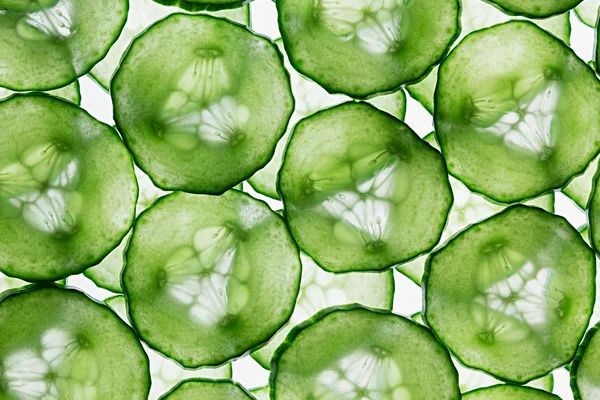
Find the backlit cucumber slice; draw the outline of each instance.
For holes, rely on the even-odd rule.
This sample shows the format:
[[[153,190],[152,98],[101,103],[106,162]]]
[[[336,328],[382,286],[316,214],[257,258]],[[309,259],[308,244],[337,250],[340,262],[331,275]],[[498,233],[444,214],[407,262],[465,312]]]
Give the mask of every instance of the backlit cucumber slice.
[[[292,330],[284,342],[276,351],[272,366],[270,380],[271,398],[291,400],[348,398],[346,399],[383,399],[406,400],[414,399],[443,400],[460,399],[457,374],[446,349],[439,344],[429,330],[403,317],[381,310],[370,309],[355,305],[328,308]]]
[[[600,0],[583,0],[574,10],[579,19],[585,24],[590,27],[595,28],[596,23],[598,14],[598,9],[600,6]]]
[[[81,99],[79,83],[78,81],[75,81],[69,85],[56,89],[48,91],[44,93],[66,100],[67,100],[77,105],[80,105]],[[0,100],[3,100],[17,93],[8,89],[0,88]]]
[[[141,33],[155,22],[167,16],[176,12],[181,11],[181,9],[162,5],[152,0],[129,0],[130,4],[129,12],[126,25],[118,39],[111,48],[106,57],[92,68],[91,74],[99,84],[108,90],[111,78],[118,66],[120,61],[134,37]],[[213,12],[212,15],[229,19],[247,26],[249,22],[249,5],[244,6],[236,9]]]
[[[230,380],[189,379],[180,383],[172,390],[161,397],[161,400],[199,400],[203,399],[210,400],[254,400],[250,393],[238,383]]]
[[[425,307],[425,319],[440,341],[444,343],[464,365],[482,370],[501,380],[522,384],[542,376],[571,360],[588,325],[594,304],[596,264],[594,254],[574,228],[563,218],[534,207],[516,205],[480,223],[474,225],[456,236],[443,248],[429,255],[423,280]]]
[[[600,397],[600,337],[597,333],[600,326],[600,322],[588,331],[576,354],[570,369],[571,379],[571,386],[575,400],[594,400]]]
[[[583,174],[574,177],[562,190],[562,192],[575,202],[581,209],[586,210],[588,206],[588,203],[592,193],[594,178],[598,169],[598,162],[599,158],[598,157],[592,161],[585,170]]]
[[[545,18],[554,15],[560,14],[574,8],[582,2],[582,0],[529,0],[525,1],[521,0],[484,0],[497,6],[509,14],[520,15],[532,18]]]
[[[258,400],[270,400],[270,389],[268,385],[264,387],[251,390],[250,392],[255,399]]]
[[[266,346],[252,353],[252,357],[264,368],[269,369],[273,354],[293,327],[311,317],[319,311],[328,307],[352,303],[356,303],[374,308],[391,310],[393,305],[394,291],[394,280],[392,270],[379,273],[345,273],[335,274],[324,271],[319,267],[307,256],[301,254],[302,268],[302,275],[300,291],[294,311],[288,324],[275,335]]]
[[[591,68],[582,61],[561,41],[529,22],[517,21],[499,25],[472,33],[461,42],[444,61],[440,68],[436,90],[435,126],[438,139],[450,172],[473,190],[501,202],[514,202],[533,197],[566,184],[572,176],[582,172],[600,150],[600,122],[593,111],[600,107],[600,84]]]
[[[220,196],[204,196],[176,193],[162,197],[137,218],[127,250],[122,282],[128,303],[128,311],[133,325],[146,343],[186,367],[217,366],[243,354],[265,342],[286,323],[292,312],[299,289],[301,268],[298,250],[282,218],[263,203],[238,190],[231,190]]]
[[[0,48],[0,86],[14,90],[46,90],[58,88],[67,85],[86,73],[105,56],[111,46],[117,39],[126,21],[128,6],[127,0],[105,0],[99,1],[77,0],[0,0]]]
[[[71,103],[40,94],[14,96],[0,103],[0,124],[3,128],[3,138],[0,142],[0,270],[7,275],[30,281],[55,280],[79,273],[100,261],[118,245],[132,224],[137,196],[137,185],[130,155],[114,130],[92,118],[88,113]]]
[[[279,140],[284,133],[294,106],[288,75],[276,46],[266,38],[252,34],[247,28],[222,19],[204,15],[173,14],[149,28],[144,34],[133,41],[111,83],[111,89],[117,126],[140,168],[149,175],[156,186],[165,190],[181,190],[198,193],[219,194],[231,188],[252,175],[269,161]]]
[[[371,0],[277,0],[279,27],[287,53],[295,69],[317,82],[331,93],[344,93],[352,97],[364,98],[374,93],[391,91],[405,83],[417,80],[442,58],[448,47],[459,33],[459,5],[457,0],[425,0],[417,1],[393,0],[384,2]]]
[[[483,388],[472,391],[463,395],[462,399],[467,400],[561,400],[560,397],[542,390],[528,387],[509,385],[495,385],[497,386]]]
[[[0,398],[15,400],[54,400],[62,399],[95,400],[107,399],[124,400],[147,400],[150,383],[148,359],[132,329],[125,324],[107,307],[97,303],[79,291],[51,286],[30,286],[5,294],[0,304]]]
[[[317,113],[299,122],[296,126],[287,147],[283,165],[279,175],[279,187],[285,207],[285,216],[298,245],[324,269],[334,272],[381,270],[410,259],[430,250],[438,242],[452,202],[452,196],[445,165],[441,156],[402,122],[366,103],[346,103]]]
[[[594,182],[591,195],[589,199],[588,206],[589,207],[588,214],[588,221],[590,236],[590,241],[592,246],[596,251],[596,252],[600,253],[600,187],[599,182],[600,176],[600,172],[596,172],[594,178]]]

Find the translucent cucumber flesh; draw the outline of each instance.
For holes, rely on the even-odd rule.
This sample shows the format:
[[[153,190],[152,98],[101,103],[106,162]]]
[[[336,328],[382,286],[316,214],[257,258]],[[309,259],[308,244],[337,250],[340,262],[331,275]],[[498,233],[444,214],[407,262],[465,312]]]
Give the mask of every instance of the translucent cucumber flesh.
[[[508,13],[517,15],[521,15],[529,17],[538,18],[548,17],[565,12],[575,7],[583,1],[581,0],[531,0],[527,2],[522,2],[518,0],[489,0],[489,2],[495,4],[500,7]]]
[[[590,27],[595,27],[597,19],[598,12],[598,8],[600,5],[600,0],[583,0],[574,10],[577,15],[581,21]]]
[[[589,400],[596,399],[600,394],[600,372],[598,365],[600,358],[600,335],[596,334],[598,330],[598,324],[589,330],[578,351],[571,368],[571,387],[577,400]]]
[[[592,193],[594,178],[598,168],[598,157],[588,165],[588,166],[582,175],[575,176],[561,191],[574,201],[581,209],[586,210],[588,206],[589,199]]]
[[[160,399],[169,400],[209,399],[214,400],[253,400],[253,397],[243,388],[237,383],[232,381],[226,380],[191,379],[182,382],[175,388]]]
[[[546,392],[542,390],[520,386],[504,385],[498,385],[491,387],[478,389],[464,395],[462,399],[469,400],[519,400],[523,399],[532,400],[560,400],[559,397],[551,393]]]
[[[77,80],[75,82],[67,86],[60,88],[52,90],[46,92],[47,94],[67,100],[75,104],[79,105],[81,100],[79,84]],[[0,88],[0,100],[3,100],[16,93],[8,89]]]

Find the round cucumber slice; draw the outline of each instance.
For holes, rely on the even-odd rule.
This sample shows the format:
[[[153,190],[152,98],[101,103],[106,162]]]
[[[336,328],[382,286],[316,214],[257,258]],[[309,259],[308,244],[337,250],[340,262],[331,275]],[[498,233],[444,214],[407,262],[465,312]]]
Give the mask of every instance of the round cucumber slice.
[[[412,258],[431,249],[438,242],[452,203],[452,195],[444,162],[440,154],[419,138],[406,124],[366,103],[346,103],[317,113],[301,121],[297,124],[291,137],[279,175],[279,186],[283,201],[286,219],[299,246],[324,269],[333,272],[381,270]]]
[[[455,0],[431,0],[417,1],[395,0],[384,2],[353,0],[334,1],[329,0],[304,1],[298,0],[277,0],[279,27],[286,50],[295,69],[317,82],[331,93],[343,93],[355,98],[364,98],[374,93],[390,91],[405,83],[417,80],[444,56],[448,47],[459,33],[459,2]]]
[[[589,200],[592,194],[594,178],[598,169],[598,163],[600,158],[596,157],[586,168],[583,174],[574,177],[562,190],[563,193],[572,200],[583,210],[587,210]]]
[[[195,193],[220,194],[247,179],[270,160],[278,140],[283,135],[294,106],[289,79],[276,46],[267,39],[251,33],[247,28],[222,19],[204,15],[173,14],[149,28],[144,34],[134,40],[111,83],[111,92],[117,126],[140,168],[150,176],[155,185],[164,190],[182,190]]]
[[[284,64],[290,74],[292,89],[295,101],[295,108],[284,136],[279,140],[273,157],[265,167],[255,173],[248,181],[255,191],[259,193],[274,199],[280,199],[277,190],[277,175],[281,166],[286,146],[295,125],[298,121],[326,107],[342,103],[351,99],[343,95],[330,95],[322,87],[297,73],[289,63],[289,59],[285,53],[281,39],[275,42],[284,54]],[[401,120],[404,119],[406,107],[406,99],[403,89],[392,93],[371,98],[367,102]]]
[[[110,85],[110,81],[128,47],[134,38],[141,33],[158,20],[162,19],[168,15],[181,11],[181,9],[174,7],[169,7],[159,4],[152,0],[129,0],[130,6],[126,24],[121,34],[102,61],[95,65],[90,73],[95,80],[104,88],[108,90]],[[249,25],[249,5],[244,6],[236,9],[213,12],[212,15],[219,17],[226,18],[244,25]]]
[[[598,15],[598,9],[600,6],[600,0],[583,0],[574,10],[578,17],[582,22],[590,27],[595,28]]]
[[[111,46],[117,39],[126,21],[128,6],[127,0],[105,0],[101,1],[69,0],[46,1],[32,0],[19,0],[17,1],[0,1],[0,35],[3,39],[0,44],[0,86],[13,90],[49,90],[67,85],[86,73],[107,54]]]
[[[592,246],[596,251],[600,253],[600,188],[599,183],[600,175],[600,171],[595,174],[594,181],[591,196],[588,203],[588,223],[590,236],[590,241]]]
[[[592,400],[597,399],[600,395],[600,335],[596,335],[600,326],[600,322],[588,331],[576,354],[570,369],[571,379],[571,386],[575,400]]]
[[[7,275],[31,281],[55,280],[79,273],[96,264],[118,245],[132,224],[137,196],[137,187],[131,157],[115,131],[91,117],[87,112],[72,104],[46,95],[34,94],[14,96],[0,103],[0,125],[4,127],[0,145],[0,270]]]
[[[554,15],[560,14],[574,8],[582,2],[582,0],[529,0],[525,1],[521,0],[484,0],[495,5],[504,11],[505,13],[515,15],[520,15],[532,18],[545,18]]]
[[[79,83],[77,80],[70,84],[59,89],[50,90],[44,93],[66,100],[67,100],[79,106],[81,102],[80,88]],[[4,100],[13,95],[19,93],[4,88],[0,88],[0,100]]]
[[[265,346],[251,354],[258,363],[266,369],[270,369],[270,365],[274,352],[284,340],[287,335],[295,326],[314,315],[319,311],[328,307],[352,303],[356,303],[373,308],[391,310],[393,305],[394,291],[394,281],[392,269],[379,273],[343,273],[335,274],[324,271],[308,257],[302,254],[301,258],[302,264],[302,275],[300,291],[294,311],[289,321]]]
[[[287,322],[292,312],[299,289],[301,268],[298,250],[282,218],[264,203],[236,190],[231,190],[220,196],[198,196],[179,192],[160,198],[136,220],[127,251],[122,283],[128,301],[129,313],[133,325],[146,343],[186,367],[211,366],[220,365],[264,343]]]
[[[542,376],[571,360],[589,322],[594,303],[596,263],[593,252],[585,243],[578,232],[563,218],[534,207],[515,205],[480,223],[474,225],[456,236],[443,248],[429,255],[423,280],[426,322],[436,335],[464,365],[482,370],[501,380],[522,384]]]
[[[150,383],[148,360],[134,332],[115,315],[109,308],[95,302],[79,291],[51,286],[30,286],[5,294],[0,304],[0,397],[4,399],[79,399],[84,400],[107,399],[147,399]]]
[[[229,380],[218,380],[196,379],[191,379],[182,382],[159,399],[164,400],[195,400],[199,399],[222,400],[254,400],[253,396],[244,388],[239,383]]]
[[[562,42],[531,23],[523,21],[513,21],[472,33],[459,44],[443,62],[439,71],[435,95],[436,105],[434,116],[437,136],[450,172],[473,190],[497,201],[508,203],[530,198],[565,185],[572,176],[582,172],[600,150],[600,122],[592,111],[600,108],[600,84],[591,68],[582,61]]]
[[[495,385],[497,386],[483,388],[472,391],[463,395],[462,399],[467,400],[560,400],[560,397],[542,390],[528,387],[509,385]]]
[[[387,311],[370,309],[355,305],[328,308],[292,330],[284,342],[276,351],[270,378],[271,398],[291,400],[342,398],[371,399],[375,398],[448,400],[460,399],[457,374],[446,349],[437,342],[429,330],[405,318]]]

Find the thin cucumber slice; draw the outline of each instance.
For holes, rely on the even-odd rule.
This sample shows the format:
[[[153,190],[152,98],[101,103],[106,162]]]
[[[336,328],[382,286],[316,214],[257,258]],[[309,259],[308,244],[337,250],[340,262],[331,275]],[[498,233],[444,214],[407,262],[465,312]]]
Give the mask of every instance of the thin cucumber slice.
[[[0,103],[0,126],[4,127],[0,150],[0,270],[7,275],[30,281],[55,280],[79,273],[100,261],[118,245],[132,224],[138,190],[130,155],[114,130],[94,119],[86,112],[73,104],[43,94],[16,95]]]
[[[94,66],[90,73],[97,82],[108,91],[110,85],[110,81],[128,47],[134,38],[141,33],[158,20],[162,19],[168,15],[181,11],[181,9],[162,5],[152,0],[129,0],[130,4],[129,12],[126,24],[121,34],[104,59]],[[244,25],[248,25],[249,21],[249,6],[246,5],[236,9],[213,12],[212,15],[219,17],[226,18]]]
[[[469,33],[499,24],[519,17],[513,17],[505,14],[495,7],[481,0],[462,0],[461,15],[461,32],[459,38],[454,42],[453,46],[457,45]],[[438,65],[427,76],[420,81],[406,86],[407,90],[411,96],[422,104],[429,112],[433,114],[434,104],[434,93],[437,80]],[[538,20],[532,20],[532,22],[562,40],[569,45],[570,41],[571,27],[569,19],[569,13],[565,13],[554,17]]]
[[[521,0],[484,0],[498,7],[508,14],[515,15],[519,15],[531,18],[544,18],[564,13],[574,8],[582,2],[582,0],[529,0],[525,1]]]
[[[294,311],[287,325],[282,329],[270,340],[266,346],[250,354],[264,369],[269,369],[273,354],[291,330],[300,323],[311,317],[321,310],[328,307],[352,303],[357,303],[373,308],[391,310],[393,305],[394,291],[394,280],[392,270],[379,273],[347,273],[335,274],[324,271],[308,257],[302,254],[301,258],[302,264],[302,275],[300,291]]]
[[[413,2],[397,0],[382,2],[355,0],[333,1],[329,0],[304,1],[300,0],[277,0],[279,26],[286,50],[295,69],[318,83],[331,93],[343,93],[355,98],[365,98],[374,93],[392,91],[405,83],[417,80],[444,56],[448,47],[459,33],[459,2],[455,0],[428,0]]]
[[[128,302],[128,310],[133,325],[146,343],[186,367],[213,366],[220,365],[253,349],[266,341],[287,322],[293,310],[300,284],[301,266],[297,247],[287,229],[284,220],[264,203],[236,190],[231,190],[220,196],[198,196],[179,192],[162,197],[137,218],[127,251],[122,283]]]
[[[440,154],[419,138],[406,124],[366,103],[346,103],[317,113],[297,124],[291,137],[279,175],[279,188],[283,200],[286,218],[292,232],[301,249],[326,270],[336,272],[382,270],[428,251],[438,242],[452,203],[452,195],[444,162]]]
[[[345,95],[330,95],[322,87],[297,73],[289,63],[289,60],[283,49],[282,41],[278,39],[276,43],[284,55],[284,65],[290,73],[293,94],[295,99],[295,108],[284,136],[279,140],[273,157],[265,167],[255,173],[248,181],[256,192],[274,199],[280,199],[277,190],[277,175],[281,166],[287,143],[296,123],[300,120],[311,115],[324,108],[351,100]],[[367,102],[401,120],[404,119],[406,108],[406,98],[403,90],[399,88],[396,92],[371,98]]]
[[[211,400],[254,400],[254,397],[244,388],[239,383],[229,380],[190,379],[180,383],[170,391],[160,398],[162,400],[198,400],[202,399]]]
[[[111,83],[111,93],[114,103],[115,121],[139,167],[149,175],[157,187],[166,190],[182,190],[195,193],[220,194],[247,179],[270,160],[278,141],[284,133],[294,106],[288,74],[284,68],[280,53],[272,42],[265,38],[253,34],[247,28],[222,19],[204,15],[174,14],[155,24],[133,41]]]
[[[508,203],[534,197],[565,185],[572,176],[582,172],[600,150],[600,120],[594,117],[594,110],[600,108],[600,84],[591,68],[578,58],[573,51],[562,42],[530,22],[513,21],[472,33],[461,42],[441,64],[435,95],[436,105],[434,118],[437,136],[451,174],[458,178],[472,190],[500,202]]]
[[[292,330],[282,345],[278,348],[273,361],[270,379],[271,398],[288,400],[353,398],[360,399],[380,398],[400,400],[418,399],[445,400],[460,399],[457,374],[446,349],[437,342],[429,330],[405,318],[387,311],[370,309],[355,305],[328,308]]]
[[[152,383],[148,399],[155,400],[178,384],[181,380],[192,378],[229,379],[232,377],[232,368],[230,363],[217,368],[203,368],[192,370],[183,368],[174,362],[148,347],[142,343],[150,362],[150,374]],[[128,319],[126,305],[125,297],[121,295],[116,295],[105,300],[106,304],[129,325],[131,325]]]
[[[12,278],[0,273],[0,293],[4,292],[11,289],[16,289],[30,284],[29,282],[16,278]],[[62,280],[56,281],[56,284],[65,286],[67,280]]]
[[[571,360],[588,325],[594,304],[596,264],[594,254],[574,228],[563,218],[534,207],[515,205],[480,223],[474,225],[456,236],[443,248],[429,255],[423,280],[425,309],[424,315],[428,325],[438,337],[464,365],[482,370],[498,379],[521,384],[545,375]]]
[[[255,400],[270,400],[270,388],[268,385],[261,388],[254,389],[249,392],[254,396]]]
[[[473,193],[463,184],[451,176],[449,180],[453,192],[454,202],[441,238],[440,243],[444,243],[448,239],[456,233],[470,225],[485,219],[502,210],[509,205],[492,202],[477,194]],[[400,265],[395,268],[418,285],[420,285],[425,267],[427,256],[425,255]],[[523,204],[539,207],[550,212],[554,212],[554,193],[548,193],[537,198],[531,199]],[[438,151],[439,147],[436,141],[433,131],[423,139]]]
[[[598,169],[598,162],[599,158],[598,157],[590,163],[582,174],[574,177],[562,190],[562,192],[576,203],[582,210],[586,210],[588,206],[588,203],[592,193],[594,178]]]
[[[595,249],[597,253],[600,253],[600,187],[599,183],[600,175],[600,170],[595,173],[594,180],[591,196],[588,203],[588,222],[591,246]]]
[[[125,0],[108,0],[98,1],[76,0],[17,0],[15,1],[0,1],[0,35],[3,39],[0,44],[0,86],[13,90],[48,90],[62,87],[71,83],[91,70],[93,66],[103,58],[117,39],[126,21],[129,3]]]
[[[582,22],[590,27],[595,28],[598,15],[598,9],[600,6],[600,0],[583,0],[574,10],[578,17]]]
[[[45,93],[71,102],[79,106],[81,102],[80,88],[79,83],[77,80],[70,84],[59,89],[50,90]],[[6,99],[12,95],[18,93],[8,89],[0,88],[0,101]]]
[[[497,386],[483,388],[472,391],[463,395],[462,399],[467,400],[560,400],[560,397],[542,390],[528,387],[509,385],[495,385]]]
[[[596,334],[600,326],[600,322],[588,331],[577,352],[570,369],[571,385],[575,400],[594,400],[599,398],[600,394],[600,335]]]
[[[4,295],[0,304],[0,398],[27,400],[65,399],[92,400],[108,399],[123,400],[147,399],[150,383],[148,360],[134,332],[107,307],[95,302],[79,291],[50,285],[46,286],[31,285],[20,290],[12,291]]]

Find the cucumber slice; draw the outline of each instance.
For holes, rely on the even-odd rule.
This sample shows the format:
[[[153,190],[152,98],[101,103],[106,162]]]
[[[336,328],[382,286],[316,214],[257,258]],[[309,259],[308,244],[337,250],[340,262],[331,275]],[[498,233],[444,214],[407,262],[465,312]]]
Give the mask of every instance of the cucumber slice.
[[[482,370],[498,379],[521,384],[545,375],[554,369],[570,361],[588,325],[594,304],[596,264],[593,252],[585,243],[578,232],[563,218],[534,207],[515,205],[480,223],[474,225],[456,236],[443,248],[429,255],[423,280],[426,322],[436,335],[464,365]]]
[[[453,194],[454,202],[441,238],[440,243],[444,243],[448,239],[456,233],[467,227],[467,226],[485,219],[502,210],[509,205],[492,202],[477,194],[471,192],[466,186],[456,179],[450,176],[449,180]],[[420,285],[425,267],[427,256],[425,255],[400,265],[395,268],[418,285]],[[539,207],[550,212],[554,212],[554,193],[548,193],[537,198],[531,199],[523,204]],[[435,138],[435,134],[432,132],[423,138],[428,143],[434,148],[439,151],[439,146]]]
[[[439,71],[435,97],[436,105],[434,117],[437,137],[451,173],[473,190],[497,201],[508,203],[530,198],[565,185],[572,176],[582,172],[600,150],[600,123],[593,110],[600,108],[600,84],[591,68],[582,61],[562,42],[531,23],[523,21],[513,21],[472,33],[459,44],[443,62]]]
[[[60,288],[52,285],[42,286],[30,285],[20,290],[12,291],[4,295],[0,304],[0,398],[28,400],[41,399],[79,399],[83,400],[110,399],[147,399],[150,383],[148,360],[134,332],[115,315],[109,308],[95,302],[77,290]]]
[[[279,175],[279,187],[285,207],[285,215],[293,235],[301,248],[323,268],[331,272],[381,270],[430,250],[438,242],[452,202],[452,196],[445,165],[440,154],[423,141],[404,123],[366,103],[346,103],[317,113],[297,124],[291,137]]]
[[[129,12],[126,24],[121,34],[104,59],[94,66],[90,73],[95,80],[104,88],[108,90],[110,85],[110,81],[128,47],[134,38],[141,33],[158,20],[162,19],[168,15],[181,11],[181,9],[162,5],[152,0],[129,0],[130,4]],[[236,9],[213,12],[212,15],[229,19],[244,25],[248,25],[249,21],[249,6],[247,5]]]
[[[357,303],[373,308],[391,310],[393,305],[394,293],[394,280],[392,270],[379,273],[352,273],[332,274],[321,269],[308,257],[301,253],[302,269],[302,275],[300,291],[294,311],[288,323],[270,340],[266,346],[250,354],[264,369],[270,369],[270,365],[274,352],[284,340],[288,333],[298,324],[311,317],[319,311],[328,307],[352,303]]]
[[[55,280],[79,273],[103,259],[121,241],[133,222],[137,188],[131,157],[114,130],[94,119],[87,112],[72,104],[43,94],[15,95],[0,104],[0,126],[4,127],[0,151],[0,270],[7,275],[30,281]]]
[[[468,393],[465,393],[462,398],[465,400],[560,400],[560,397],[542,390],[526,387],[510,385],[497,385],[495,386],[478,389]]]
[[[128,302],[130,318],[141,338],[153,348],[175,360],[185,367],[216,366],[241,355],[265,342],[286,323],[292,312],[299,289],[301,268],[298,250],[283,220],[264,203],[236,190],[231,190],[219,197],[191,195],[179,192],[162,197],[137,218],[127,251],[122,283]]]
[[[284,136],[279,140],[273,157],[265,167],[255,173],[248,181],[256,192],[274,199],[280,199],[277,190],[277,175],[282,163],[286,145],[296,123],[300,120],[324,108],[351,100],[345,95],[330,95],[320,86],[294,71],[283,48],[282,41],[278,39],[276,43],[284,55],[284,65],[290,73],[293,94],[295,99],[295,108]],[[393,93],[372,98],[367,102],[401,120],[404,119],[406,107],[406,99],[403,89],[399,90]]]
[[[268,385],[261,388],[254,389],[250,391],[251,395],[257,400],[270,400],[270,388]]]
[[[578,17],[582,22],[590,27],[595,28],[598,15],[598,9],[600,6],[600,0],[583,0],[574,10]]]
[[[371,309],[356,305],[327,308],[292,330],[275,354],[270,379],[271,395],[273,399],[299,400],[310,399],[372,399],[376,398],[445,400],[460,399],[457,374],[446,349],[439,344],[429,330],[405,318],[387,311]]]
[[[304,1],[300,0],[277,0],[279,27],[286,50],[295,69],[318,83],[331,93],[343,93],[355,98],[364,98],[374,93],[394,90],[405,83],[417,80],[444,56],[448,47],[459,33],[459,2],[455,0],[428,0],[413,2],[399,1],[379,2],[356,0],[335,1],[331,0]]]
[[[575,400],[594,400],[599,398],[600,394],[600,335],[596,335],[600,326],[600,322],[588,331],[576,354],[570,369],[571,385]]]
[[[461,32],[459,38],[454,42],[453,46],[457,45],[469,33],[499,24],[519,17],[512,17],[503,13],[495,7],[481,0],[462,0],[461,15]],[[431,72],[420,81],[406,86],[407,90],[411,96],[422,104],[429,112],[433,114],[434,104],[434,93],[437,82],[438,65]],[[569,19],[569,13],[565,13],[560,15],[546,19],[530,21],[562,40],[567,44],[570,44],[571,25]]]
[[[583,210],[587,210],[589,200],[592,193],[594,178],[598,169],[598,157],[588,165],[583,174],[576,176],[570,181],[568,185],[563,188],[562,192],[572,200]]]
[[[170,391],[160,398],[162,400],[197,400],[201,399],[220,400],[254,400],[254,397],[244,388],[239,383],[229,380],[190,379],[180,383]]]
[[[563,13],[568,11],[574,8],[582,2],[582,0],[529,0],[525,1],[521,0],[484,0],[498,7],[508,14],[525,16],[531,18],[544,18]]]
[[[600,252],[600,187],[599,183],[600,175],[600,170],[596,172],[591,196],[588,203],[588,223],[590,235],[589,234],[591,245],[599,254]]]
[[[107,54],[111,46],[117,39],[125,24],[129,3],[125,0],[86,1],[82,0],[17,0],[17,1],[0,1],[0,35],[3,39],[0,44],[0,86],[13,90],[46,90],[58,88],[69,84],[86,73]]]
[[[217,368],[203,368],[192,370],[183,368],[171,360],[142,343],[150,362],[150,374],[152,383],[148,399],[155,400],[178,384],[181,380],[192,378],[229,379],[232,377],[232,368],[230,363]],[[105,300],[106,304],[129,325],[131,325],[128,319],[126,305],[125,297],[121,295],[116,295]]]
[[[79,83],[77,80],[69,85],[56,89],[45,92],[45,93],[62,99],[67,100],[79,106],[81,102],[80,88]],[[4,88],[0,88],[0,100],[4,100],[13,95],[19,93]]]
[[[288,75],[283,66],[280,54],[271,41],[253,34],[246,28],[222,19],[204,15],[173,14],[149,28],[144,34],[134,40],[111,83],[111,93],[114,103],[115,121],[139,167],[151,177],[156,186],[165,190],[181,190],[198,193],[220,194],[249,177],[268,162],[273,154],[277,142],[283,135],[294,106]]]

